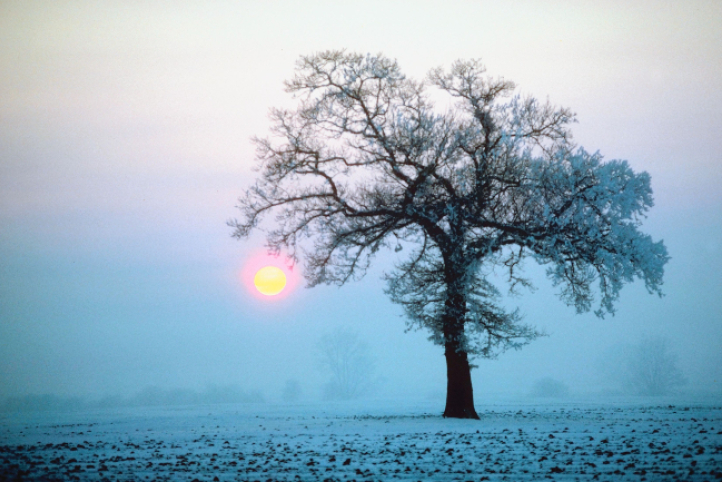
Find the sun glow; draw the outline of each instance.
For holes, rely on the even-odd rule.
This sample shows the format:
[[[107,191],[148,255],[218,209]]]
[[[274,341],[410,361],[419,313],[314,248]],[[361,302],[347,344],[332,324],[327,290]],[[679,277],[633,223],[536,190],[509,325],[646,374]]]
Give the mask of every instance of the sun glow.
[[[290,260],[282,255],[275,256],[262,250],[258,250],[247,254],[239,275],[246,292],[265,303],[281,301],[294,293],[301,280],[301,273],[297,266],[292,264]]]
[[[265,266],[256,272],[253,282],[257,290],[262,294],[268,296],[275,296],[282,292],[286,286],[287,280],[285,273],[279,268],[275,266]]]

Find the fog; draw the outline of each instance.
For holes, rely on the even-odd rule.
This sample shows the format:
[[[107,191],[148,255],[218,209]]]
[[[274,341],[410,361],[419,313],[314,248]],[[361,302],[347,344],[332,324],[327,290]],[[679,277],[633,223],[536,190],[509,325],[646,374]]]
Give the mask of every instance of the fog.
[[[235,201],[254,180],[254,148],[249,138],[268,135],[268,108],[294,105],[283,89],[298,56],[337,47],[395,57],[408,75],[420,78],[430,69],[463,58],[482,58],[490,74],[515,81],[521,91],[572,109],[580,121],[572,127],[576,141],[590,151],[599,150],[608,159],[627,159],[634,170],[650,172],[656,201],[642,230],[665,242],[671,257],[665,271],[664,298],[649,295],[639,283],[624,287],[614,318],[578,314],[558,300],[542,269],[529,261],[525,267],[537,290],[505,299],[549,335],[492,360],[477,360],[472,376],[476,397],[589,396],[625,393],[606,367],[611,353],[649,337],[664,337],[687,383],[676,388],[678,396],[722,398],[722,140],[722,32],[722,6],[717,2],[551,3],[513,2],[363,2],[352,6],[330,2],[98,3],[96,2],[0,2],[0,398],[11,404],[63,405],[251,401],[282,402],[290,384],[297,384],[299,400],[323,400],[330,373],[319,360],[322,337],[343,329],[366,345],[375,370],[362,398],[438,399],[441,411],[446,384],[443,351],[422,332],[407,332],[401,310],[387,299],[381,275],[392,268],[394,253],[380,253],[365,279],[342,286],[297,287],[283,299],[261,299],[250,293],[241,278],[245,265],[264,246],[261,234],[238,243],[225,221],[236,216]]]

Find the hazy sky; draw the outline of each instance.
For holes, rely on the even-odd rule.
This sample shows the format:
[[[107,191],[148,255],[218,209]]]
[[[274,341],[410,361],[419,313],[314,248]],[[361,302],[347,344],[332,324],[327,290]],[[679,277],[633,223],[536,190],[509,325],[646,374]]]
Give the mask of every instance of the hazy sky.
[[[268,134],[268,108],[293,104],[282,88],[299,55],[340,48],[395,57],[408,75],[416,77],[459,58],[482,58],[490,74],[515,81],[521,91],[575,110],[579,121],[573,128],[576,141],[590,151],[628,160],[634,169],[650,172],[656,201],[644,229],[667,244],[672,260],[666,269],[665,299],[649,296],[639,284],[625,288],[615,318],[578,315],[555,298],[549,283],[539,276],[538,290],[511,301],[521,306],[528,319],[552,335],[493,361],[481,360],[473,375],[477,400],[492,392],[526,392],[536,379],[551,375],[578,391],[598,389],[595,367],[608,348],[650,334],[667,335],[676,349],[682,367],[694,388],[722,391],[722,53],[722,2],[531,2],[440,1],[318,2],[107,2],[0,0],[0,395],[47,393],[96,395],[135,392],[146,386],[202,388],[210,384],[235,384],[277,398],[286,379],[300,379],[309,397],[318,393],[322,377],[316,366],[316,341],[336,327],[351,327],[367,340],[376,357],[386,392],[421,396],[445,390],[445,367],[441,348],[433,346],[422,332],[405,334],[399,308],[386,299],[379,276],[388,266],[388,256],[381,255],[375,268],[363,281],[342,287],[301,288],[273,304],[250,295],[240,278],[247,260],[264,246],[260,235],[242,243],[232,240],[225,220],[236,216],[235,200],[253,180],[254,150],[249,137]]]

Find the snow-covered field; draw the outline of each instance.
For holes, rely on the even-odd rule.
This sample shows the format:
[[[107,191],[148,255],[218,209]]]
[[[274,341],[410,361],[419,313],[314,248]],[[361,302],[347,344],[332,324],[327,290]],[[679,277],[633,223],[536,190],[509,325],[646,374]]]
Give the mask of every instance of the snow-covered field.
[[[443,419],[439,414],[443,404],[437,402],[384,402],[357,404],[237,405],[109,410],[79,413],[0,414],[0,480],[161,480],[184,481],[405,480],[481,481],[508,480],[672,480],[695,481],[722,479],[722,404],[573,403],[476,403],[481,421]]]

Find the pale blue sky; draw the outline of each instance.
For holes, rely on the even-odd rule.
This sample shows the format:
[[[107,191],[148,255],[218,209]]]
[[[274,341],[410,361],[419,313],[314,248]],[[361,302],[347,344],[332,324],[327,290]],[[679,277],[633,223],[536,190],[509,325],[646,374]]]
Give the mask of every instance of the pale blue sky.
[[[577,316],[550,294],[554,292],[542,279],[538,292],[517,299],[529,319],[553,335],[495,361],[482,361],[474,376],[477,398],[486,391],[525,391],[538,377],[553,376],[580,390],[594,390],[593,365],[609,346],[656,333],[671,337],[693,386],[722,391],[722,193],[722,32],[722,5],[718,2],[418,2],[118,2],[0,1],[0,395],[33,393],[86,394],[128,393],[149,386],[201,388],[210,383],[256,388],[275,398],[287,378],[304,379],[310,395],[322,382],[312,355],[317,338],[337,326],[352,326],[367,339],[377,355],[388,390],[423,395],[445,388],[443,357],[420,333],[405,334],[400,311],[385,298],[379,276],[390,258],[381,256],[376,270],[361,282],[340,289],[325,287],[298,291],[276,305],[248,296],[238,277],[248,256],[263,246],[260,236],[239,244],[224,222],[235,215],[234,202],[253,179],[254,150],[249,137],[268,133],[268,108],[293,104],[281,88],[299,55],[332,48],[384,54],[397,59],[407,74],[418,77],[458,58],[481,57],[491,74],[515,81],[521,91],[569,107],[579,115],[574,138],[588,150],[629,160],[633,168],[651,173],[656,202],[645,228],[656,239],[664,239],[672,257],[666,276],[666,298],[659,300],[635,285],[624,290],[617,317],[599,320],[590,315]]]

